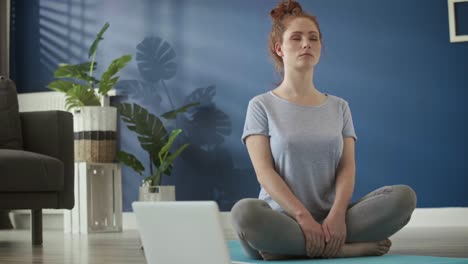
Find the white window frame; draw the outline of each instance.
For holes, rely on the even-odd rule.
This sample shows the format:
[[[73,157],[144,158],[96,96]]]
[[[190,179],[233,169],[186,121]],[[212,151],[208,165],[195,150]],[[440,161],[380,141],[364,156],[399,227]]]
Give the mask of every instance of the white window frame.
[[[457,3],[468,2],[468,0],[448,0],[448,10],[449,26],[450,38],[450,42],[468,42],[468,35],[456,35],[456,22],[455,11],[455,7]]]

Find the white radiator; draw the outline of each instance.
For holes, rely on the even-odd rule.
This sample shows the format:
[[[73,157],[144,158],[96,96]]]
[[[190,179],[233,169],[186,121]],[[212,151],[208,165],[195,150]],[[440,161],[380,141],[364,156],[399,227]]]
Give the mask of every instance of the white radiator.
[[[61,110],[66,111],[65,102],[65,94],[61,92],[51,91],[47,91],[45,92],[23,93],[18,94],[19,108],[20,112],[40,111],[53,110]],[[109,105],[109,98],[116,95],[116,91],[113,89],[108,92],[109,97],[103,99],[101,99],[101,104]]]
[[[27,93],[18,94],[19,108],[19,112],[41,111],[52,110],[62,110],[66,111],[65,104],[65,94],[60,92],[52,91],[43,92]]]

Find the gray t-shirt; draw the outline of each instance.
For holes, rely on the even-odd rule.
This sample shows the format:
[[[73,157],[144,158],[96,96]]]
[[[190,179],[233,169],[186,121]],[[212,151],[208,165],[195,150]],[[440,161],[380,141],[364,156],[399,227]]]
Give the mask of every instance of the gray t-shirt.
[[[328,94],[326,101],[318,106],[302,106],[288,101],[279,97],[271,91],[255,97],[249,102],[242,139],[243,144],[249,135],[258,134],[268,136],[270,140],[270,146],[276,172],[280,175],[295,195],[304,205],[316,220],[322,220],[331,208],[335,197],[335,182],[336,170],[339,164],[343,150],[343,137],[352,137],[357,140],[349,107],[347,102],[341,98]],[[270,196],[262,186],[258,199],[265,200],[275,210],[285,212]]]

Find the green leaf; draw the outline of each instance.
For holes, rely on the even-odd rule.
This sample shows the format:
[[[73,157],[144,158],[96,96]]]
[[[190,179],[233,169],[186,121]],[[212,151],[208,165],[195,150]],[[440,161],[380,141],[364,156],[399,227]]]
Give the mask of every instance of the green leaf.
[[[115,59],[109,66],[107,70],[103,73],[99,87],[99,93],[103,95],[106,95],[108,91],[112,89],[117,81],[118,81],[118,77],[112,78],[112,77],[125,67],[132,58],[132,56],[127,54],[128,55],[124,55],[119,58]]]
[[[66,104],[67,110],[69,110],[76,107],[85,106],[100,106],[100,102],[99,98],[95,92],[91,89],[87,89],[87,86],[82,85],[78,84],[72,84],[72,88],[67,91],[66,94]]]
[[[149,112],[144,108],[135,103],[134,104],[122,103],[117,106],[117,108],[122,119],[130,130],[135,131],[138,139],[142,148],[149,153],[151,157],[157,156],[162,147],[167,143],[167,132],[161,120],[157,117]],[[156,167],[159,167],[159,162],[155,162]]]
[[[79,67],[75,65],[65,64],[61,64],[57,69],[54,74],[54,77],[57,78],[74,78],[81,79],[82,73]]]
[[[175,153],[171,155],[166,159],[167,163],[172,164],[174,162],[175,158],[179,156],[189,145],[190,144],[185,144],[179,148]]]
[[[71,89],[73,88],[73,82],[61,80],[57,80],[50,83],[49,83],[47,87],[50,89],[60,92],[66,93]]]
[[[164,161],[161,161],[160,165],[158,169],[158,171],[163,172],[172,164],[170,164]],[[161,173],[163,174],[165,173]],[[168,176],[170,176],[169,174]]]
[[[160,119],[156,116],[148,112],[146,109],[135,103],[131,104],[127,103],[121,103],[116,105],[121,118],[127,125],[129,129],[137,133],[137,137],[142,148],[149,153],[151,162],[156,166],[157,170],[155,174],[146,178],[145,177],[145,182],[153,183],[153,185],[158,185],[163,174],[167,175],[171,175],[174,160],[179,155],[190,145],[186,144],[182,146],[174,153],[170,154],[169,150],[177,137],[182,131],[181,129],[173,129],[169,137],[164,126]]]
[[[131,168],[136,172],[142,176],[145,169],[141,162],[133,155],[129,153],[122,151],[118,151],[116,154],[116,158],[118,161]]]
[[[161,162],[158,156],[159,155],[156,155],[152,156],[152,161],[154,165],[155,165],[159,172],[160,170],[162,175],[166,175],[170,176],[172,174],[172,170],[173,166],[174,165],[170,164],[164,168],[161,167],[165,165],[163,164],[161,164]]]
[[[81,72],[87,73],[91,67],[92,62],[85,62],[87,63],[83,63],[75,65]],[[93,69],[96,69],[97,63],[98,62],[94,62],[93,65]]]
[[[180,147],[177,151],[168,157],[166,156],[164,159],[160,160],[160,165],[158,168],[158,170],[164,172],[162,173],[168,176],[170,176],[171,175],[173,163],[175,159],[176,158],[190,145],[188,144],[184,144],[184,145]]]
[[[164,113],[162,116],[163,117],[166,119],[175,119],[178,113],[183,113],[187,112],[190,108],[200,105],[200,103],[196,102],[195,103],[191,103],[179,108],[175,110]]]
[[[98,83],[99,81],[92,77],[88,76],[86,72],[82,71],[83,68],[84,70],[84,64],[71,65],[69,64],[61,64],[57,69],[54,74],[55,79],[56,78],[70,78],[79,79],[84,81],[88,83],[92,82],[94,83]]]
[[[131,130],[134,131],[136,130],[136,126],[135,125],[131,125],[133,122],[131,117],[132,115],[132,104],[122,103],[116,105],[118,112],[123,121],[129,124],[129,125],[126,126]]]
[[[181,154],[183,150],[189,146],[189,144],[185,144],[178,149],[175,153],[171,154],[170,153],[169,151],[172,145],[176,138],[182,131],[181,129],[176,129],[172,131],[168,141],[165,145],[161,150],[158,155],[160,163],[158,170],[169,176],[171,173],[172,165],[176,157]]]
[[[167,154],[176,138],[182,131],[181,129],[171,130],[171,134],[167,142],[162,148],[158,154],[161,161],[164,160],[163,156],[168,156],[165,154]]]
[[[103,40],[103,37],[102,37],[106,30],[109,28],[110,25],[107,21],[103,26],[100,31],[97,35],[96,38],[90,47],[88,55],[88,58],[90,58],[96,53],[98,45],[101,40]]]

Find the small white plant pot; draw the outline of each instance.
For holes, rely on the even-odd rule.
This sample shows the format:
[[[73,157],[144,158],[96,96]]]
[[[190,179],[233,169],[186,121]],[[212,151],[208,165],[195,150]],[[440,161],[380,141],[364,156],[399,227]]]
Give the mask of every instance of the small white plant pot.
[[[175,186],[140,186],[139,189],[139,201],[175,201]]]

